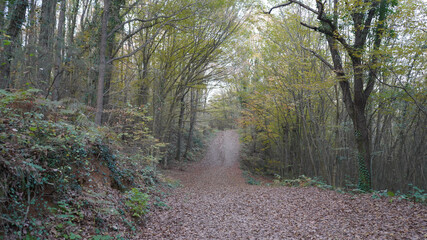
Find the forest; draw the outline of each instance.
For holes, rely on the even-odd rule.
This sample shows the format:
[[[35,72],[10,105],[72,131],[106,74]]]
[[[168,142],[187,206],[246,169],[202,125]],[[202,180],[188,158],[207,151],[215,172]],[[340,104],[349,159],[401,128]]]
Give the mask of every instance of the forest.
[[[0,179],[0,239],[95,239],[132,239],[132,232],[141,232],[151,212],[169,209],[167,199],[170,189],[182,187],[179,181],[167,174],[172,168],[181,170],[202,159],[217,132],[227,141],[238,131],[241,146],[239,167],[253,184],[258,178],[279,181],[316,181],[337,191],[370,194],[380,192],[391,198],[398,196],[425,206],[427,183],[427,9],[425,1],[403,0],[166,0],[0,0]]]

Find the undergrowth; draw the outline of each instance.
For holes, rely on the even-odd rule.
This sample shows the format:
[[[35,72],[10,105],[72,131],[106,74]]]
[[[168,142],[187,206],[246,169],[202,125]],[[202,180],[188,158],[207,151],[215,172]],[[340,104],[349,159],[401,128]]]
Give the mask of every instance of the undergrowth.
[[[317,187],[323,189],[333,190],[340,193],[363,194],[370,194],[373,199],[388,198],[390,202],[397,200],[404,200],[411,201],[415,203],[427,204],[427,193],[423,190],[415,186],[410,185],[411,190],[407,193],[402,193],[399,191],[395,192],[387,190],[374,190],[367,192],[362,191],[353,185],[349,185],[345,188],[336,188],[332,186],[325,183],[322,179],[315,177],[311,178],[304,175],[302,175],[295,179],[284,179],[280,177],[282,176],[275,174],[274,185],[278,186],[297,187]]]
[[[89,237],[82,229],[91,227],[95,233],[90,239],[111,239],[107,233],[123,227],[133,232],[136,228],[131,215],[135,218],[141,218],[149,212],[150,201],[155,206],[167,206],[162,201],[162,194],[156,191],[155,186],[160,182],[161,176],[155,167],[161,154],[159,149],[163,145],[151,136],[146,125],[147,119],[143,110],[130,107],[111,114],[117,124],[106,128],[97,126],[91,120],[91,113],[86,106],[72,101],[53,102],[39,97],[36,89],[24,91],[8,92],[0,89],[0,176],[1,180],[0,191],[0,239],[38,239],[52,238],[69,239],[85,239]],[[112,220],[117,222],[114,224],[106,224]],[[114,235],[115,240],[122,237]],[[134,124],[133,128],[127,127]]]
[[[243,175],[246,181],[246,183],[250,184],[251,185],[261,185],[261,181],[258,180],[251,176],[249,172],[247,171],[243,171]]]

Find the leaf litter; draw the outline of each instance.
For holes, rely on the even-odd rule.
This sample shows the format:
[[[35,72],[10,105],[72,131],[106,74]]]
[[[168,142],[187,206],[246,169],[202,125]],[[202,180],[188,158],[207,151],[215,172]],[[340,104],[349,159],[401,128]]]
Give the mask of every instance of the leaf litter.
[[[385,199],[373,199],[368,195],[359,195],[343,194],[333,191],[310,187],[301,188],[258,186],[246,184],[239,166],[239,155],[240,147],[238,134],[233,130],[219,132],[210,145],[203,160],[188,167],[185,171],[171,170],[166,173],[171,177],[180,180],[183,186],[174,190],[165,200],[171,209],[157,209],[150,213],[150,217],[142,231],[138,235],[138,239],[427,239],[427,206],[420,204],[416,204],[406,201],[398,201],[390,202]]]

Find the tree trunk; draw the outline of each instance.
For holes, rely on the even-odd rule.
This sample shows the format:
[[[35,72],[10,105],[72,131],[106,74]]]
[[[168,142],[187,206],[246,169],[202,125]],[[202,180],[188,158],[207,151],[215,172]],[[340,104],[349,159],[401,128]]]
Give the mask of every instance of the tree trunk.
[[[178,122],[178,133],[177,137],[176,154],[175,158],[178,162],[179,161],[181,160],[181,156],[182,138],[183,124],[184,120],[185,104],[185,94],[184,93],[180,100],[180,112]]]
[[[5,12],[6,4],[6,0],[0,0],[0,29],[4,29],[4,25],[5,23],[4,24],[5,18],[4,20]]]
[[[189,130],[185,151],[183,155],[183,158],[186,159],[187,157],[187,155],[190,150],[192,146],[192,140],[194,129],[196,123],[197,113],[198,104],[199,96],[199,90],[191,90],[191,102]],[[194,95],[194,91],[195,91],[196,95],[195,97]]]
[[[12,82],[10,74],[11,70],[11,64],[13,57],[13,52],[16,47],[19,46],[18,41],[18,37],[21,30],[22,25],[25,20],[25,15],[28,4],[28,0],[17,0],[15,3],[14,8],[12,12],[9,24],[6,33],[10,38],[10,44],[5,46],[3,54],[1,54],[0,59],[0,89],[5,89],[11,87]]]
[[[37,25],[36,8],[37,10],[36,0],[31,0],[29,3],[29,11],[27,21],[27,39],[25,53],[26,58],[25,63],[26,68],[27,66],[27,70],[24,76],[24,82],[37,82],[36,68],[38,67],[33,64],[37,62],[36,52],[37,36]]]
[[[140,74],[141,86],[139,87],[139,91],[137,99],[137,104],[140,106],[147,104],[148,100],[148,96],[149,88],[147,79],[149,66],[149,60],[150,56],[146,53],[147,51],[145,47],[142,51],[142,69],[139,70]]]
[[[120,10],[125,1],[121,0],[113,0],[110,7],[109,11],[109,15],[107,29],[107,35],[110,34],[112,35],[107,39],[106,54],[106,58],[109,60],[113,58],[114,51],[117,45],[116,40],[116,36],[117,30],[116,32],[112,32],[115,27],[121,23],[120,14]],[[103,109],[111,109],[110,102],[110,94],[111,82],[113,78],[113,64],[106,64],[104,90]],[[105,120],[108,119],[108,113],[104,113],[102,118]]]
[[[356,114],[353,118],[353,123],[355,130],[355,138],[357,146],[357,157],[359,168],[359,181],[358,185],[361,190],[367,191],[371,189],[371,157],[370,136],[367,123],[366,118],[365,108],[360,106],[355,106],[355,110]]]
[[[69,18],[68,23],[68,46],[71,46],[74,42],[74,35],[76,26],[77,18],[78,11],[79,7],[80,0],[74,0],[74,3],[72,9],[71,9]]]
[[[367,191],[371,189],[371,159],[370,136],[367,125],[365,108],[368,95],[365,94],[363,90],[363,69],[361,65],[361,59],[357,57],[353,56],[352,59],[354,74],[354,102],[351,94],[350,85],[344,72],[342,65],[341,57],[338,50],[336,41],[330,37],[327,37],[328,44],[334,65],[334,69],[338,79],[343,95],[343,99],[344,105],[349,115],[352,120],[355,133],[356,146],[357,150],[357,157],[359,168],[358,175],[359,173],[359,188],[362,190]]]
[[[60,10],[60,14],[58,24],[58,26],[56,44],[55,50],[56,52],[55,59],[55,63],[53,85],[54,87],[52,92],[52,96],[53,100],[59,100],[60,98],[60,88],[62,80],[62,60],[63,52],[65,41],[65,34],[64,27],[65,23],[66,1],[67,0],[63,0],[61,1]]]
[[[42,4],[40,22],[40,31],[38,49],[38,76],[37,87],[42,90],[43,93],[47,93],[51,83],[51,73],[53,65],[53,58],[54,56],[53,51],[54,35],[55,31],[56,9],[56,1],[48,0],[43,0]]]
[[[107,30],[108,18],[109,12],[110,0],[104,0],[104,9],[102,21],[101,26],[101,33],[100,54],[99,73],[98,77],[97,90],[97,98],[96,111],[95,122],[97,125],[101,125],[102,121],[103,106],[104,88],[104,83],[106,68],[106,56],[107,34]]]

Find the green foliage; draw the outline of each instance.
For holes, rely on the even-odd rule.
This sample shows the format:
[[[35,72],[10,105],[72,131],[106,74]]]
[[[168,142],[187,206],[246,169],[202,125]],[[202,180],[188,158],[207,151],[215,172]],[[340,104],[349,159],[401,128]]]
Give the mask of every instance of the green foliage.
[[[155,206],[160,208],[163,209],[170,209],[170,208],[167,203],[164,202],[161,197],[157,196],[155,196],[154,206],[155,204]]]
[[[141,170],[140,173],[143,179],[144,183],[148,186],[153,186],[157,183],[159,182],[159,178],[158,173],[155,168],[150,166],[147,166]]]
[[[412,188],[408,194],[406,194],[406,196],[407,198],[412,200],[415,202],[417,202],[427,204],[427,192],[426,192],[422,189],[419,188],[411,184],[410,183],[410,187],[412,187]]]
[[[82,239],[83,238],[79,235],[74,233],[68,233],[70,234],[65,234],[64,237],[66,239],[74,240],[78,239]]]
[[[418,203],[427,204],[427,194],[424,190],[417,187],[411,184],[409,184],[410,190],[409,192],[405,194],[400,192],[400,191],[395,192],[387,190],[388,189],[384,190],[373,191],[371,195],[373,199],[387,198],[391,199],[389,201],[391,202],[396,199],[400,200],[404,200],[411,201],[415,203]]]
[[[333,189],[333,187],[327,184],[322,180],[320,178],[314,177],[316,178],[311,178],[304,175],[302,175],[295,179],[284,179],[279,175],[276,174],[275,177],[274,184],[276,185],[292,187],[307,187],[312,186],[317,187],[323,189]]]
[[[42,99],[37,96],[38,90],[30,89],[26,91],[7,92],[0,89],[0,176],[3,180],[0,189],[0,211],[2,218],[7,220],[0,227],[0,231],[9,234],[20,236],[22,229],[31,228],[33,233],[38,232],[30,236],[44,236],[48,234],[37,221],[33,224],[28,223],[34,218],[29,216],[28,211],[34,212],[34,217],[39,217],[50,208],[50,214],[60,221],[55,227],[56,231],[63,235],[57,237],[68,239],[79,239],[79,234],[73,231],[76,222],[82,221],[82,214],[76,202],[72,204],[64,200],[81,193],[85,185],[97,184],[93,178],[107,179],[111,180],[111,186],[124,191],[128,186],[135,185],[135,181],[148,186],[153,186],[160,182],[157,170],[153,167],[156,162],[149,152],[156,148],[154,140],[147,140],[144,148],[149,150],[142,155],[129,157],[114,150],[116,145],[117,136],[107,128],[101,128],[96,126],[89,121],[83,107],[63,102],[56,102]],[[127,205],[131,208],[134,216],[143,216],[148,210],[148,195],[134,190],[128,193]],[[140,137],[148,138],[152,137],[147,132],[138,133]],[[107,166],[107,171],[99,169]],[[53,206],[47,207],[48,201]]]
[[[140,218],[147,214],[149,210],[149,202],[150,196],[146,193],[142,192],[139,188],[132,188],[131,190],[127,192],[127,199],[125,203],[130,209],[132,213],[132,216],[139,218]]]
[[[371,177],[369,172],[366,166],[362,153],[358,153],[357,155],[359,170],[359,178],[358,187],[361,191],[366,192],[372,191],[371,190]]]
[[[98,235],[94,236],[90,239],[93,240],[110,240],[114,239],[114,237],[107,235]]]
[[[246,184],[247,183],[251,185],[261,185],[261,181],[258,180],[252,177],[248,171],[243,171],[243,175],[246,180]]]
[[[227,91],[223,91],[222,93],[214,95],[210,100],[209,109],[208,108],[209,114],[209,123],[211,127],[216,128],[221,130],[226,129],[232,129],[236,127],[237,120],[239,116],[240,118],[239,99],[235,92]]]

